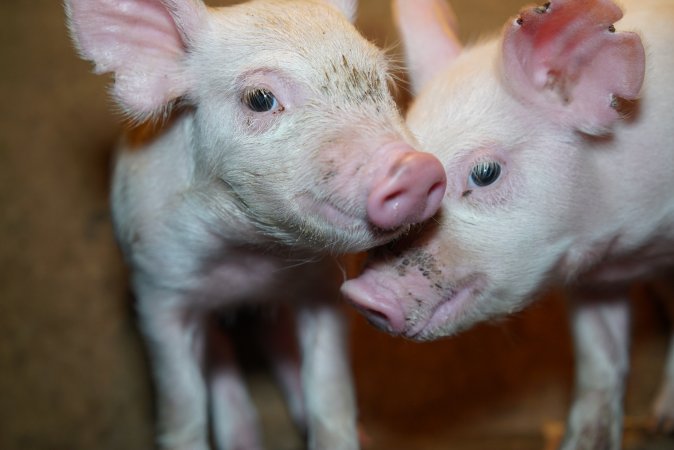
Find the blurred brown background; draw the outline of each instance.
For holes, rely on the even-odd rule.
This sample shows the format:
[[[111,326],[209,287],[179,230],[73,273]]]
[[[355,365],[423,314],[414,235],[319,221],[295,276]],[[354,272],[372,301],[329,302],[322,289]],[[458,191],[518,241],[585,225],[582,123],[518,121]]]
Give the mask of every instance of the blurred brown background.
[[[152,399],[145,356],[133,323],[125,270],[112,236],[107,201],[111,151],[121,123],[111,111],[105,88],[110,79],[90,74],[91,67],[77,58],[68,39],[59,0],[0,1],[0,95],[3,100],[0,106],[0,450],[131,450],[152,448]],[[525,312],[503,323],[481,326],[458,337],[434,343],[420,344],[394,339],[374,330],[351,311],[352,350],[366,450],[431,449],[543,449],[543,427],[564,420],[571,393],[572,361],[564,303],[552,295]],[[635,288],[635,336],[633,348],[633,373],[627,398],[627,415],[638,423],[646,419],[664,362],[667,326],[661,307],[649,300],[645,287]],[[276,390],[262,370],[251,370],[251,382],[262,411],[270,450],[301,449]],[[466,41],[498,29],[524,3],[518,0],[457,0],[453,3]],[[358,26],[367,37],[398,54],[388,0],[362,0]],[[630,449],[673,448],[674,443],[639,432]]]

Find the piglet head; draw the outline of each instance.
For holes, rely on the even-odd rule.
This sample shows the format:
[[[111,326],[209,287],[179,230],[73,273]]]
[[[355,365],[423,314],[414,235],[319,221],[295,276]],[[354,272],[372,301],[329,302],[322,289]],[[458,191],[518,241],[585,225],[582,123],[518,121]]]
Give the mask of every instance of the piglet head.
[[[447,171],[448,187],[441,212],[429,223],[401,241],[373,252],[362,275],[343,284],[343,292],[379,328],[415,339],[430,339],[455,333],[483,320],[501,316],[523,308],[549,281],[566,279],[591,266],[603,250],[597,247],[592,255],[585,251],[584,240],[591,240],[601,220],[600,182],[588,143],[599,140],[592,135],[606,134],[621,116],[617,107],[621,99],[636,100],[645,74],[644,51],[637,34],[616,31],[612,23],[621,17],[621,11],[610,1],[555,0],[543,6],[527,8],[507,24],[501,38],[461,52],[450,13],[430,13],[447,10],[443,0],[396,0],[397,14],[407,51],[419,52],[409,59],[412,82],[420,93],[409,113],[408,123],[425,147],[441,159]]]
[[[200,0],[66,0],[71,32],[83,58],[94,61],[97,73],[114,72],[115,78],[112,93],[126,115],[139,122],[166,116],[175,105],[191,117],[184,124],[190,137],[187,151],[193,164],[190,190],[210,193],[204,201],[212,214],[222,214],[225,223],[244,221],[257,231],[252,234],[315,250],[358,251],[386,242],[406,230],[410,224],[429,219],[439,208],[446,184],[445,172],[436,157],[414,150],[415,142],[405,126],[388,89],[390,80],[385,54],[358,34],[350,21],[355,17],[356,0],[258,0],[219,9],[207,8]]]

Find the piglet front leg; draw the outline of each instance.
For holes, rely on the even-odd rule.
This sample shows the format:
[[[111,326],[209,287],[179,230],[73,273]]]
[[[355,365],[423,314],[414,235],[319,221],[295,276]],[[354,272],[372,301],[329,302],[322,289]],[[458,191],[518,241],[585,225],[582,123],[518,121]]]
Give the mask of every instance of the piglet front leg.
[[[301,373],[303,394],[305,399],[308,434],[308,448],[314,450],[328,449],[335,450],[358,450],[355,399],[350,370],[348,366],[348,356],[345,346],[343,317],[338,310],[338,305],[331,303],[313,303],[300,306],[297,317],[297,327],[302,363]]]
[[[179,306],[185,300],[180,294],[144,286],[137,289],[139,322],[143,333],[151,360],[157,395],[158,429],[157,445],[162,450],[208,450],[207,388],[203,379],[203,355],[205,347],[204,317]]]
[[[561,450],[609,450],[621,448],[624,392],[629,360],[629,308],[626,292],[592,292],[580,290],[575,293],[571,311],[572,331],[576,353],[576,390],[575,397],[567,423],[567,428]]]
[[[239,367],[234,346],[229,335],[222,331],[219,320],[210,320],[208,337],[208,362],[206,379],[209,386],[211,419],[212,439],[217,450],[262,450],[263,446],[260,437],[260,425],[253,401],[248,392],[243,374]]]

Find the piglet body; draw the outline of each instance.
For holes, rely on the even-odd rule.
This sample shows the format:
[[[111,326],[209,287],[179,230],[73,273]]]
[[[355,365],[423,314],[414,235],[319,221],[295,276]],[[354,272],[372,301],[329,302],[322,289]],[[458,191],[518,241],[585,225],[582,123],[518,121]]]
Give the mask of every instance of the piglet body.
[[[112,72],[116,78],[111,91],[125,114],[143,124],[123,140],[115,168],[112,197],[113,218],[117,236],[131,269],[140,326],[145,335],[157,387],[159,448],[205,450],[211,441],[220,449],[261,449],[255,412],[233,358],[233,351],[217,316],[246,305],[288,305],[263,308],[278,320],[264,326],[263,339],[273,351],[270,357],[297,424],[306,431],[309,449],[349,449],[358,448],[353,394],[339,316],[334,303],[338,295],[339,270],[329,254],[363,250],[386,242],[435,213],[444,194],[445,174],[436,157],[416,151],[387,89],[388,77],[384,55],[359,35],[347,19],[355,15],[355,1],[322,0],[254,1],[220,9],[208,8],[198,0],[66,0],[71,34],[83,58],[94,61],[97,73]]]
[[[577,395],[569,419],[563,449],[619,448],[625,378],[628,370],[628,331],[627,288],[634,281],[670,269],[674,263],[674,120],[673,39],[674,4],[667,1],[626,2],[627,16],[611,1],[554,0],[543,6],[526,8],[505,26],[502,36],[463,50],[452,30],[454,19],[446,4],[440,0],[396,1],[416,97],[407,121],[426,149],[440,157],[448,176],[448,190],[439,216],[417,235],[374,252],[362,276],[343,285],[343,291],[375,324],[392,333],[423,341],[453,334],[479,322],[520,310],[550,285],[566,285],[573,301],[572,325],[577,351]],[[670,363],[656,412],[659,423],[671,425],[674,415],[674,361]]]

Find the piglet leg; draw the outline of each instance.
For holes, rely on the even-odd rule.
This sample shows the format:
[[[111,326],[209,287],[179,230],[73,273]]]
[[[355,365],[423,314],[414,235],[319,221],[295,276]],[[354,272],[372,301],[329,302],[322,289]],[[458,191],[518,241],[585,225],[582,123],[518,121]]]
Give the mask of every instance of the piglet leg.
[[[157,290],[139,289],[138,304],[141,330],[144,335],[152,365],[156,388],[158,421],[158,445],[161,450],[208,450],[207,394],[203,379],[202,365],[204,346],[204,337],[203,317],[176,307],[185,299],[177,298],[173,293]]]
[[[305,405],[302,387],[302,378],[301,374],[302,366],[298,345],[294,309],[281,306],[271,321],[265,321],[263,325],[264,331],[263,340],[274,375],[282,391],[292,419],[302,434],[306,435],[307,427]]]
[[[236,361],[236,354],[230,339],[221,328],[215,319],[209,325],[209,356],[208,379],[210,394],[210,408],[212,420],[212,431],[214,444],[218,450],[260,450],[264,447],[260,441],[260,428],[256,411],[252,400],[250,396],[243,376]]]
[[[624,392],[629,360],[629,307],[626,292],[599,292],[577,291],[571,306],[572,332],[576,353],[576,390],[575,397],[567,424],[567,429],[561,450],[578,450],[582,449],[607,450],[621,448]]]
[[[674,433],[674,332],[670,333],[669,347],[663,380],[653,407],[653,412],[657,431],[670,434]],[[654,292],[663,303],[669,315],[671,323],[674,323],[674,273],[669,273],[668,275],[654,282],[651,286]]]
[[[344,326],[342,317],[336,305],[324,303],[300,305],[297,318],[298,335],[303,362],[301,371],[307,418],[309,449],[353,450],[359,448],[357,437],[355,401],[348,361],[347,351],[344,345]]]

